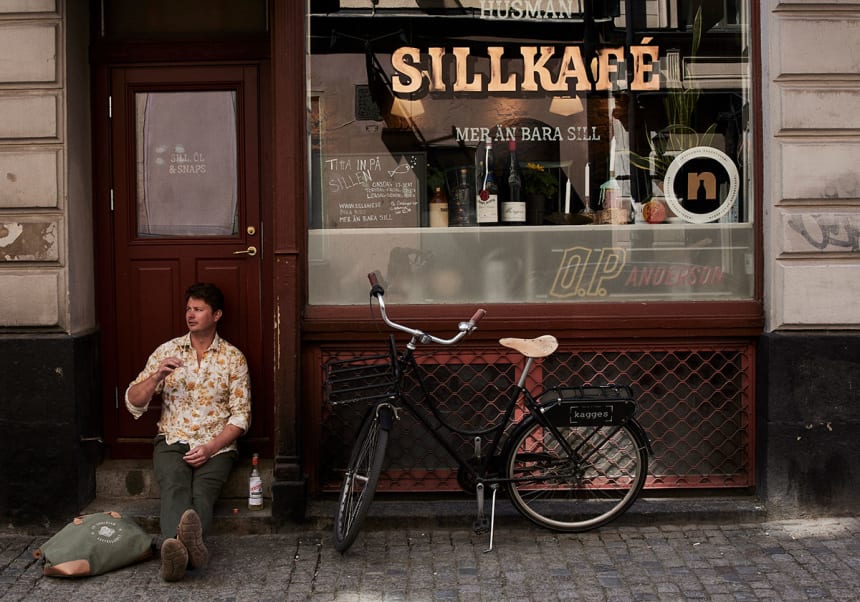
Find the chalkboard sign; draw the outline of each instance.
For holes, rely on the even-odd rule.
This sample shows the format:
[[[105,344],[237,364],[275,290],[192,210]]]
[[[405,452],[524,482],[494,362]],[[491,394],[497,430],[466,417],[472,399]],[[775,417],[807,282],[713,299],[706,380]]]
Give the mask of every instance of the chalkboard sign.
[[[407,153],[396,158],[386,153],[332,155],[321,158],[321,177],[324,200],[323,224],[325,228],[412,227],[421,226],[421,215],[426,193],[426,157],[424,153]]]

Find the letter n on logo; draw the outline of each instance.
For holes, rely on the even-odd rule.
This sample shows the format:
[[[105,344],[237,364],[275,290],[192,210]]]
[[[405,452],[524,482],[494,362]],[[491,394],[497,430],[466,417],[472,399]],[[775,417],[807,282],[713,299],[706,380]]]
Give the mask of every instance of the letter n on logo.
[[[717,183],[716,176],[711,172],[691,173],[688,174],[688,182],[687,199],[706,200],[717,200]],[[704,196],[701,195],[704,191]]]

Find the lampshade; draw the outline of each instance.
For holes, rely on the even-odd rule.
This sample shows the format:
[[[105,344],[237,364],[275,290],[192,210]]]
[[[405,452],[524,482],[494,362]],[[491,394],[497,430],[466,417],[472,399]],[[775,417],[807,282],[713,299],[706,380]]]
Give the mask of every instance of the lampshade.
[[[395,97],[390,111],[392,115],[404,118],[411,118],[424,113],[423,103],[420,99],[416,100],[404,99],[397,97]]]
[[[563,116],[570,116],[583,111],[583,106],[581,100],[576,96],[563,96],[559,97],[553,97],[549,110],[552,113]]]

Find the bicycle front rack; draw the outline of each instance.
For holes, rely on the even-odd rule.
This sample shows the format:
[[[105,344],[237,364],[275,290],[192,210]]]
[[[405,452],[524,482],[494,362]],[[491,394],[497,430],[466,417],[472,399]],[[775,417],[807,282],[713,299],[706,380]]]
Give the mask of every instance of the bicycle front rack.
[[[328,403],[335,406],[350,403],[387,399],[397,394],[398,380],[398,365],[392,339],[390,352],[384,354],[361,356],[343,360],[336,360],[328,362],[325,367],[326,380],[325,378],[326,396]]]

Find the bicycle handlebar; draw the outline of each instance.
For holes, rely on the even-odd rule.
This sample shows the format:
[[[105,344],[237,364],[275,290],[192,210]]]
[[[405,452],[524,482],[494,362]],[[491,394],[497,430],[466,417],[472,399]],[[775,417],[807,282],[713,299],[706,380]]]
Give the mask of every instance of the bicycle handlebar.
[[[458,333],[449,339],[444,339],[431,335],[420,330],[411,328],[395,322],[388,317],[384,300],[384,289],[380,283],[376,272],[368,273],[368,279],[371,285],[370,296],[376,298],[379,305],[383,321],[390,327],[409,334],[422,343],[427,343],[431,342],[444,345],[450,345],[456,343],[476,329],[478,324],[487,312],[482,308],[477,309],[468,322],[458,322]]]

